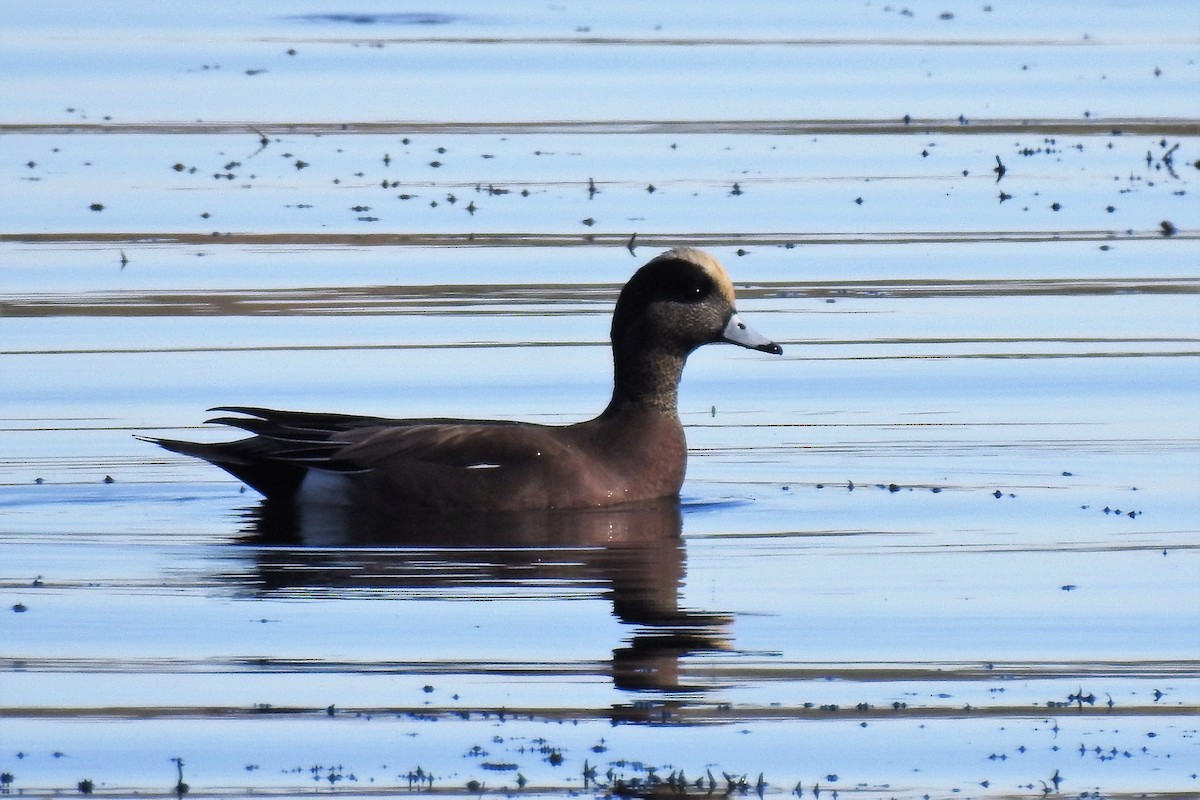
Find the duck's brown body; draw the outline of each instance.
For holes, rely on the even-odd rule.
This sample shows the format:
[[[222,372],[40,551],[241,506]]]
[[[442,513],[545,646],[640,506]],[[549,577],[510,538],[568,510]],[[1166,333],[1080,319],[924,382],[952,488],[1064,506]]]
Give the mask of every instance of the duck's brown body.
[[[716,259],[696,250],[675,250],[654,259],[632,278],[619,297],[612,328],[615,380],[612,400],[602,414],[590,421],[564,426],[465,420],[405,420],[234,407],[218,409],[240,415],[212,420],[257,434],[250,438],[215,445],[156,439],[165,448],[211,461],[273,500],[356,505],[419,512],[479,512],[598,507],[678,496],[686,467],[686,444],[676,408],[677,388],[687,354],[705,343],[726,341],[776,354],[781,349],[744,326],[734,310],[732,285]]]

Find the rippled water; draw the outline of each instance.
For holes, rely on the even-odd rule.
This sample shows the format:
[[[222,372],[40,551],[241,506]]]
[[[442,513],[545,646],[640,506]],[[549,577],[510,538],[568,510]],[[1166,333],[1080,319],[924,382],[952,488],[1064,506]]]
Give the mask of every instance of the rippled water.
[[[78,13],[69,2],[9,9],[0,47],[0,643],[0,775],[13,793],[189,793],[601,795],[644,792],[829,797],[1189,796],[1198,790],[1200,374],[1195,33],[1183,2],[1130,6],[762,5],[743,10],[701,3],[667,13],[642,5],[343,9],[312,3],[174,9],[136,2]],[[713,347],[692,356],[680,395],[691,455],[682,505],[444,524],[397,542],[382,536],[300,538],[225,473],[136,441],[134,434],[205,438],[205,407],[236,404],[376,414],[576,421],[598,412],[610,393],[607,330],[615,292],[636,267],[664,248],[708,247],[731,269],[745,318],[785,347],[783,358]]]

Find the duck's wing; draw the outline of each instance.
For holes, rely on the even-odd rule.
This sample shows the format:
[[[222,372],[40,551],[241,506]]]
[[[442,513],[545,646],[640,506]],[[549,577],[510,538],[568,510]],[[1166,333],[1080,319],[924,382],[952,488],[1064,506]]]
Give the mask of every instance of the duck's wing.
[[[400,459],[460,467],[501,466],[534,458],[558,447],[544,426],[526,423],[445,419],[405,419],[273,410],[247,407],[222,407],[211,410],[236,412],[244,416],[212,418],[206,422],[235,427],[257,435],[275,459],[342,472],[368,471],[384,463]]]
[[[570,449],[544,426],[527,423],[492,421],[432,420],[412,420],[397,424],[367,426],[339,433],[339,440],[344,443],[332,456],[333,468],[354,470],[373,469],[401,460],[468,469],[499,468],[526,464],[540,458],[552,457]]]
[[[146,439],[169,450],[208,461],[230,473],[268,497],[293,496],[309,469],[348,474],[399,470],[419,465],[457,470],[499,469],[525,466],[543,456],[551,456],[563,449],[563,445],[547,434],[543,426],[494,421],[468,421],[441,419],[401,420],[378,417],[286,411],[252,407],[222,407],[211,409],[241,415],[216,417],[206,422],[238,428],[255,435],[231,442],[201,443],[169,439]]]
[[[434,512],[523,510],[580,505],[581,480],[587,482],[587,473],[571,435],[562,435],[566,429],[523,423],[444,420],[358,428],[339,433],[340,440],[350,442],[331,453],[326,463],[309,465],[327,472],[344,472],[346,480],[333,482],[336,498],[350,496],[353,502],[411,512],[416,508]]]

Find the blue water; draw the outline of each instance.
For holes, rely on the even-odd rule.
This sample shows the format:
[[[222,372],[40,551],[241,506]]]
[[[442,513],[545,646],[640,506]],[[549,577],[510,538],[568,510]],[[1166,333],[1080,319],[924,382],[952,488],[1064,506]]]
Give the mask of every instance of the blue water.
[[[9,9],[0,46],[0,442],[0,769],[22,793],[74,792],[82,780],[115,797],[174,790],[179,758],[192,793],[406,792],[417,783],[445,793],[603,794],[684,774],[692,791],[787,793],[837,790],[867,797],[985,797],[1097,791],[1105,796],[1195,792],[1200,458],[1196,170],[1199,125],[1184,99],[1196,84],[1195,35],[1162,20],[1188,18],[1190,5],[959,8],[865,5],[650,8],[457,5],[446,20],[312,18],[345,10],[307,3],[172,8],[132,3],[79,13],[72,3]],[[709,248],[732,272],[744,318],[786,348],[782,358],[712,346],[691,357],[679,398],[691,452],[681,508],[637,522],[656,535],[617,547],[599,535],[630,524],[618,514],[571,521],[571,542],[522,545],[467,531],[471,545],[289,542],[254,533],[258,496],[215,468],[152,448],[134,434],[209,439],[205,408],[237,404],[403,416],[487,417],[567,424],[596,414],[610,393],[608,321],[617,289],[640,263],[682,243]]]

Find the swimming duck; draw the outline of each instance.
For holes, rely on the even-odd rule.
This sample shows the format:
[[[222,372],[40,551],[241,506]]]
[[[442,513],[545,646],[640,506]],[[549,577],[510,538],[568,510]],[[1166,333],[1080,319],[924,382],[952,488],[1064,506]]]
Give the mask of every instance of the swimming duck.
[[[224,443],[198,443],[166,439],[149,439],[170,451],[201,458],[227,471],[276,503],[362,505],[424,513],[522,511],[600,507],[677,497],[684,478],[687,453],[683,429],[677,413],[677,389],[687,355],[704,344],[723,342],[778,355],[782,347],[750,329],[736,312],[733,284],[719,261],[703,251],[683,247],[660,254],[637,271],[619,293],[611,328],[615,383],[611,400],[599,417],[575,424],[556,426],[520,422],[447,419],[400,419],[229,406],[212,409],[237,415],[208,420],[248,431],[254,436]]]

